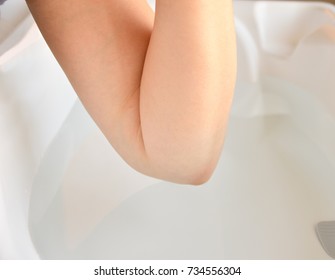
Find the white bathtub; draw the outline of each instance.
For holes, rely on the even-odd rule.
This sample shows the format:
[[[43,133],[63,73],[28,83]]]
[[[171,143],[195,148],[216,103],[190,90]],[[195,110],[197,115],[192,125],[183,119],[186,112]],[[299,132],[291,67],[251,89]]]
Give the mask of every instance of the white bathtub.
[[[235,6],[239,61],[238,82],[225,145],[221,160],[211,180],[202,187],[181,186],[149,178],[134,171],[123,162],[110,146],[83,109],[71,87],[43,41],[29,14],[17,21],[12,21],[17,35],[5,36],[0,45],[0,259],[288,259],[329,259],[315,233],[315,226],[319,221],[335,220],[335,98],[335,6],[322,3],[258,2],[238,1]],[[21,5],[22,14],[28,11]]]

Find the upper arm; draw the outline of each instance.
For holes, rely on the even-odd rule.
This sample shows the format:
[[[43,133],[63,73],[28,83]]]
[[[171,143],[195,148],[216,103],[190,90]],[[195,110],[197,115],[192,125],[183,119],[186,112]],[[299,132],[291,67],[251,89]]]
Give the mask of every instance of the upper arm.
[[[126,161],[133,165],[140,160],[144,166],[144,155],[141,141],[137,141],[140,123],[139,114],[139,91],[144,62],[153,24],[153,12],[144,0],[115,0],[111,1],[69,0],[27,0],[28,5],[47,43],[63,69],[83,104],[107,138]]]

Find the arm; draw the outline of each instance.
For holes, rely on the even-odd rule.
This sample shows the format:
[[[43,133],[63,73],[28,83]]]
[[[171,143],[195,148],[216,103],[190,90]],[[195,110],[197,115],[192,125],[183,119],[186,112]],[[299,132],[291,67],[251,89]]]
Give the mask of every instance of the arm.
[[[215,168],[224,140],[224,134],[235,83],[236,62],[232,7],[231,1],[225,0],[157,0],[155,16],[144,0],[95,0],[27,0],[28,5],[43,35],[87,110],[110,142],[127,163],[139,171],[151,176],[180,183],[198,184],[207,180]]]

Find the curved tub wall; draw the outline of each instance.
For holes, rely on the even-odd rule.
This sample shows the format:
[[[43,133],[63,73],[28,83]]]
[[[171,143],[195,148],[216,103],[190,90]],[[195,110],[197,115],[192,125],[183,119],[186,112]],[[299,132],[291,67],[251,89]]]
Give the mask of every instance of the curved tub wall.
[[[279,76],[288,81],[297,84],[313,93],[317,91],[322,103],[327,107],[327,111],[334,116],[335,112],[333,104],[335,104],[334,85],[335,81],[332,79],[334,55],[333,51],[335,10],[334,5],[324,3],[290,2],[290,9],[287,8],[287,3],[279,1],[259,1],[255,2],[237,1],[235,6],[238,47],[238,82],[237,87],[239,92],[249,92],[255,96],[246,98],[236,94],[235,99],[237,104],[233,111],[238,110],[240,115],[242,111],[248,116],[254,115],[260,107],[264,107],[264,100],[258,97],[262,82],[257,79],[265,74],[274,77]],[[318,44],[321,51],[315,56],[315,48]],[[285,13],[285,20],[279,20],[278,17],[282,17]],[[277,106],[277,110],[286,110]],[[254,51],[262,53],[261,57]]]
[[[9,234],[0,241],[0,247],[5,248],[11,243],[11,250],[6,254],[7,258],[36,258],[37,254],[31,244],[27,221],[28,215],[29,198],[33,179],[42,156],[49,143],[56,133],[70,109],[76,97],[71,87],[48,49],[31,17],[28,15],[16,28],[13,33],[18,37],[8,36],[1,44],[3,52],[0,57],[0,159],[0,181],[2,185],[1,193],[2,205],[5,209],[5,213],[10,213],[10,222],[5,220],[0,227],[5,227]],[[14,46],[6,50],[3,46],[9,46],[15,42]]]
[[[79,102],[76,102],[60,130],[49,146],[41,163],[40,168],[34,181],[30,207],[30,227],[34,242],[42,257],[51,258],[69,258],[69,253],[87,238],[103,220],[106,214],[111,212],[132,196],[150,186],[156,184],[161,181],[136,172],[125,163],[113,149]],[[85,209],[81,205],[86,205]]]
[[[327,131],[327,126],[335,117],[335,80],[333,77],[335,61],[335,52],[334,48],[335,40],[335,6],[330,4],[310,5],[306,4],[303,9],[298,7],[302,4],[298,2],[291,4],[292,9],[288,10],[279,2],[269,5],[265,2],[260,2],[254,9],[256,16],[259,33],[258,37],[260,47],[264,53],[261,70],[263,74],[275,77],[279,77],[307,92],[310,99],[309,104],[315,103],[322,107],[325,113],[315,118],[311,118],[305,117],[304,112],[305,108],[301,107],[297,108],[290,108],[291,111],[296,109],[295,120],[308,136],[314,138],[317,134],[320,147],[326,155],[335,155],[335,139],[331,134],[324,136],[323,131]],[[274,14],[273,10],[277,11],[278,15],[287,11],[287,20],[283,21],[278,21],[275,15],[270,22],[267,15]],[[330,162],[335,166],[335,160],[329,158]],[[281,31],[279,32],[273,32],[274,29]],[[268,21],[271,24],[263,24]],[[310,111],[311,115],[316,112]],[[315,97],[311,97],[314,93]]]
[[[254,11],[260,45],[264,51],[275,56],[283,57],[284,58],[292,55],[296,48],[303,43],[305,38],[318,31],[323,27],[329,25],[334,27],[334,5],[328,4],[323,4],[317,8],[315,5],[304,5],[303,9],[300,2],[294,2],[290,3],[290,9],[287,10],[285,6],[280,2],[275,2],[270,5],[268,5],[265,1],[254,6],[253,13]],[[285,21],[282,16],[285,12]],[[276,13],[272,12],[276,9]],[[276,33],[272,31],[276,29]]]
[[[50,53],[29,16],[16,25],[16,36],[7,36],[0,46],[4,51],[0,56],[0,258],[45,258],[247,258],[329,258],[322,249],[313,231],[313,227],[319,220],[335,220],[334,192],[335,143],[335,80],[331,75],[335,72],[334,37],[334,6],[320,3],[297,3],[295,13],[307,14],[315,20],[307,26],[298,44],[292,44],[297,27],[289,34],[288,43],[277,50],[270,41],[284,40],[284,33],[270,32],[267,21],[272,18],[263,15],[264,10],[270,14],[279,9],[286,11],[288,3],[244,2],[234,3],[237,21],[239,64],[238,81],[224,153],[215,174],[205,188],[193,188],[161,182],[138,174],[125,165],[112,150],[84,112],[62,72]],[[115,167],[113,176],[104,171],[98,194],[92,194],[91,179],[101,175],[100,168],[107,162]],[[284,28],[287,23],[277,22],[272,28]],[[85,157],[93,172],[85,172]],[[281,175],[289,170],[291,181]],[[96,167],[89,161],[93,157],[98,162]],[[116,187],[108,189],[103,180]],[[253,48],[245,47],[252,38]],[[128,188],[121,188],[126,179]],[[107,196],[115,198],[112,205]],[[256,60],[255,51],[261,54]]]
[[[8,1],[0,7],[0,18],[1,22],[0,27],[0,56],[4,50],[8,49],[15,45],[15,38],[12,36],[14,28],[15,30],[29,14],[29,11],[26,5],[21,1],[13,1]],[[22,35],[23,31],[17,30],[18,34],[16,35]],[[16,36],[16,38],[20,38],[20,36]],[[9,40],[8,39],[9,37],[13,37]]]

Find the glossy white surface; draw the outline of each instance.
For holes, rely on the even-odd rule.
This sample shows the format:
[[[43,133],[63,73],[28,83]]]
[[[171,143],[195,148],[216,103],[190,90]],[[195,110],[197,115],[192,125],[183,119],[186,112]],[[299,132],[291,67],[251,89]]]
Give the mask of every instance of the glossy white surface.
[[[6,39],[0,45],[4,50],[0,57],[0,258],[7,259],[59,258],[156,259],[325,259],[329,258],[319,243],[314,228],[317,222],[324,220],[335,220],[335,93],[335,81],[332,74],[335,70],[335,6],[319,3],[255,2],[239,1],[235,8],[238,38],[239,68],[237,87],[223,155],[212,179],[204,187],[181,186],[159,181],[139,174],[128,167],[113,150],[79,104],[70,86],[29,18],[21,21],[22,30],[28,26],[25,33],[17,36],[15,45],[5,49]]]
[[[22,22],[26,19],[29,14],[29,10],[23,1],[19,0],[11,0],[0,6],[0,55],[2,55],[4,51],[12,47],[16,44],[18,39],[25,33],[27,29],[23,25],[22,27]],[[18,27],[21,26],[21,28]]]

